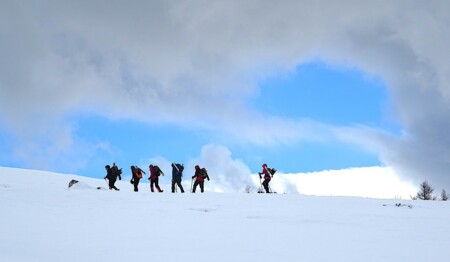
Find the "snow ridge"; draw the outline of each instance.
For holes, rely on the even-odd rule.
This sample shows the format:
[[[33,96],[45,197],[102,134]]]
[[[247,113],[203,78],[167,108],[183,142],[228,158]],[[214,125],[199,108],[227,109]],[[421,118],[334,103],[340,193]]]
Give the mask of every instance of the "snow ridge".
[[[210,261],[343,261],[347,262],[446,261],[450,258],[450,226],[448,222],[450,211],[448,202],[436,201],[386,200],[351,197],[318,197],[293,194],[200,193],[195,194],[150,193],[147,183],[142,185],[139,192],[135,193],[128,181],[117,181],[121,191],[97,190],[98,186],[107,187],[103,180],[73,175],[0,167],[0,256],[2,261]],[[81,183],[73,189],[67,189],[70,179],[77,179]]]

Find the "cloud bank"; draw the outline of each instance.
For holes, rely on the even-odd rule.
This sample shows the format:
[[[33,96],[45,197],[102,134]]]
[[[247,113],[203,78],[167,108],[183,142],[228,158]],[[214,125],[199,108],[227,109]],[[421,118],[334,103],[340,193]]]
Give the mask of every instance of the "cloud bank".
[[[232,158],[232,154],[227,147],[210,144],[202,147],[201,153],[199,158],[190,160],[188,165],[187,174],[192,176],[195,165],[206,168],[211,179],[209,182],[205,182],[209,190],[217,192],[243,192],[247,186],[253,186],[253,182],[251,178],[251,172],[249,167],[241,160]],[[186,178],[191,179],[188,175]]]
[[[395,199],[409,199],[417,193],[417,186],[401,180],[392,168],[382,167],[365,167],[363,168],[351,168],[339,170],[330,170],[308,173],[290,173],[276,172],[270,183],[270,187],[274,192],[281,193],[326,196],[348,196]],[[194,165],[207,168],[211,180],[204,183],[206,191],[221,192],[244,192],[257,193],[261,186],[258,174],[252,173],[250,169],[242,160],[233,158],[232,154],[228,148],[221,145],[210,144],[203,146],[199,156],[191,159],[186,163],[183,175],[183,183],[187,192],[191,181],[191,177],[194,173]],[[140,166],[146,167],[150,163],[160,166],[167,175],[160,181],[169,182],[171,178],[171,162],[163,157],[155,157],[143,162]]]
[[[366,167],[362,168],[351,168],[339,170],[329,170],[311,173],[283,174],[279,174],[273,181],[272,188],[280,192],[286,192],[291,193],[296,192],[307,195],[328,196],[353,196],[374,198],[401,199],[409,199],[417,193],[417,186],[401,180],[392,168],[378,167]]]
[[[14,157],[29,162],[42,151],[54,150],[58,152],[86,150],[73,147],[73,123],[67,122],[67,116],[83,113],[95,114],[113,119],[133,119],[150,123],[169,123],[183,126],[195,121],[198,127],[243,142],[267,146],[310,140],[340,139],[375,150],[386,165],[391,166],[400,174],[418,180],[426,178],[440,185],[450,185],[449,167],[450,140],[445,133],[450,128],[449,105],[450,55],[447,50],[450,43],[450,5],[445,1],[375,1],[371,2],[351,1],[169,1],[43,1],[38,2],[1,1],[0,13],[0,123],[16,141]],[[245,102],[258,95],[257,81],[293,70],[299,65],[317,58],[333,65],[356,68],[370,75],[380,76],[388,86],[396,117],[404,129],[401,135],[393,135],[375,128],[355,126],[336,127],[306,119],[287,119],[282,116],[268,116],[247,107]]]

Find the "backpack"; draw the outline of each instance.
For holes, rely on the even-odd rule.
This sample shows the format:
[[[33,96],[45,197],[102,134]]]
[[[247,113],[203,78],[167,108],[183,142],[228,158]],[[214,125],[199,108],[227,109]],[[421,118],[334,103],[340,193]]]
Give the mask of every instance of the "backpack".
[[[136,171],[136,177],[140,179],[142,178],[142,173],[140,169],[139,169],[137,170]]]
[[[277,170],[274,168],[270,168],[272,169],[269,169],[271,174],[272,174],[272,177],[274,175]]]
[[[200,174],[203,179],[207,178],[207,170],[204,168],[202,168],[200,172]]]
[[[160,176],[162,174],[162,170],[158,167],[160,166],[156,166],[154,167],[155,169],[155,174],[156,176]]]

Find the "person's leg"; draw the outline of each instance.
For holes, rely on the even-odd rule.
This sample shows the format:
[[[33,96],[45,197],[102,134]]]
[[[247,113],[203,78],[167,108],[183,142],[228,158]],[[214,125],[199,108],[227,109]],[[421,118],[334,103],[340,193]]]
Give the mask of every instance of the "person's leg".
[[[181,193],[184,193],[184,191],[183,187],[181,183],[181,179],[176,182],[181,191]]]
[[[119,190],[115,185],[116,180],[112,180],[111,183],[110,187],[113,189],[115,189],[117,192]]]
[[[199,181],[197,180],[196,179],[193,186],[193,190],[192,193],[195,193],[197,185],[199,185]]]
[[[109,179],[111,180],[108,180],[109,189],[111,189],[109,190],[113,189],[115,180],[113,183],[113,180]]]
[[[137,192],[138,192],[138,188],[139,180],[141,179],[135,178],[134,181],[134,191]]]
[[[156,190],[157,188],[158,192],[162,192],[164,191],[160,188],[159,183],[159,179],[156,179],[155,182]]]
[[[204,181],[202,181],[198,184],[200,184],[201,192],[202,194],[204,191]]]
[[[175,186],[176,182],[173,178],[172,180],[171,187],[171,192],[174,193],[175,193]]]
[[[263,185],[266,192],[267,193],[269,193],[269,187],[268,186],[269,180],[264,180]]]

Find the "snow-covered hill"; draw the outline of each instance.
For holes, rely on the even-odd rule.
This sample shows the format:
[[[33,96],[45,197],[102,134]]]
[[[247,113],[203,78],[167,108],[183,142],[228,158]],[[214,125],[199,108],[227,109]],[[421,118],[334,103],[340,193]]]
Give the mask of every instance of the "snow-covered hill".
[[[381,200],[345,197],[316,197],[293,194],[274,194],[216,193],[192,194],[150,193],[147,184],[141,184],[140,192],[134,193],[128,181],[121,181],[117,183],[121,191],[97,190],[97,186],[106,187],[104,180],[70,175],[0,167],[0,261],[154,261],[306,261],[379,262],[396,261],[450,261],[450,203],[438,201]],[[71,189],[67,188],[70,179],[78,179],[81,183]],[[185,182],[184,187],[189,188],[189,182]]]

